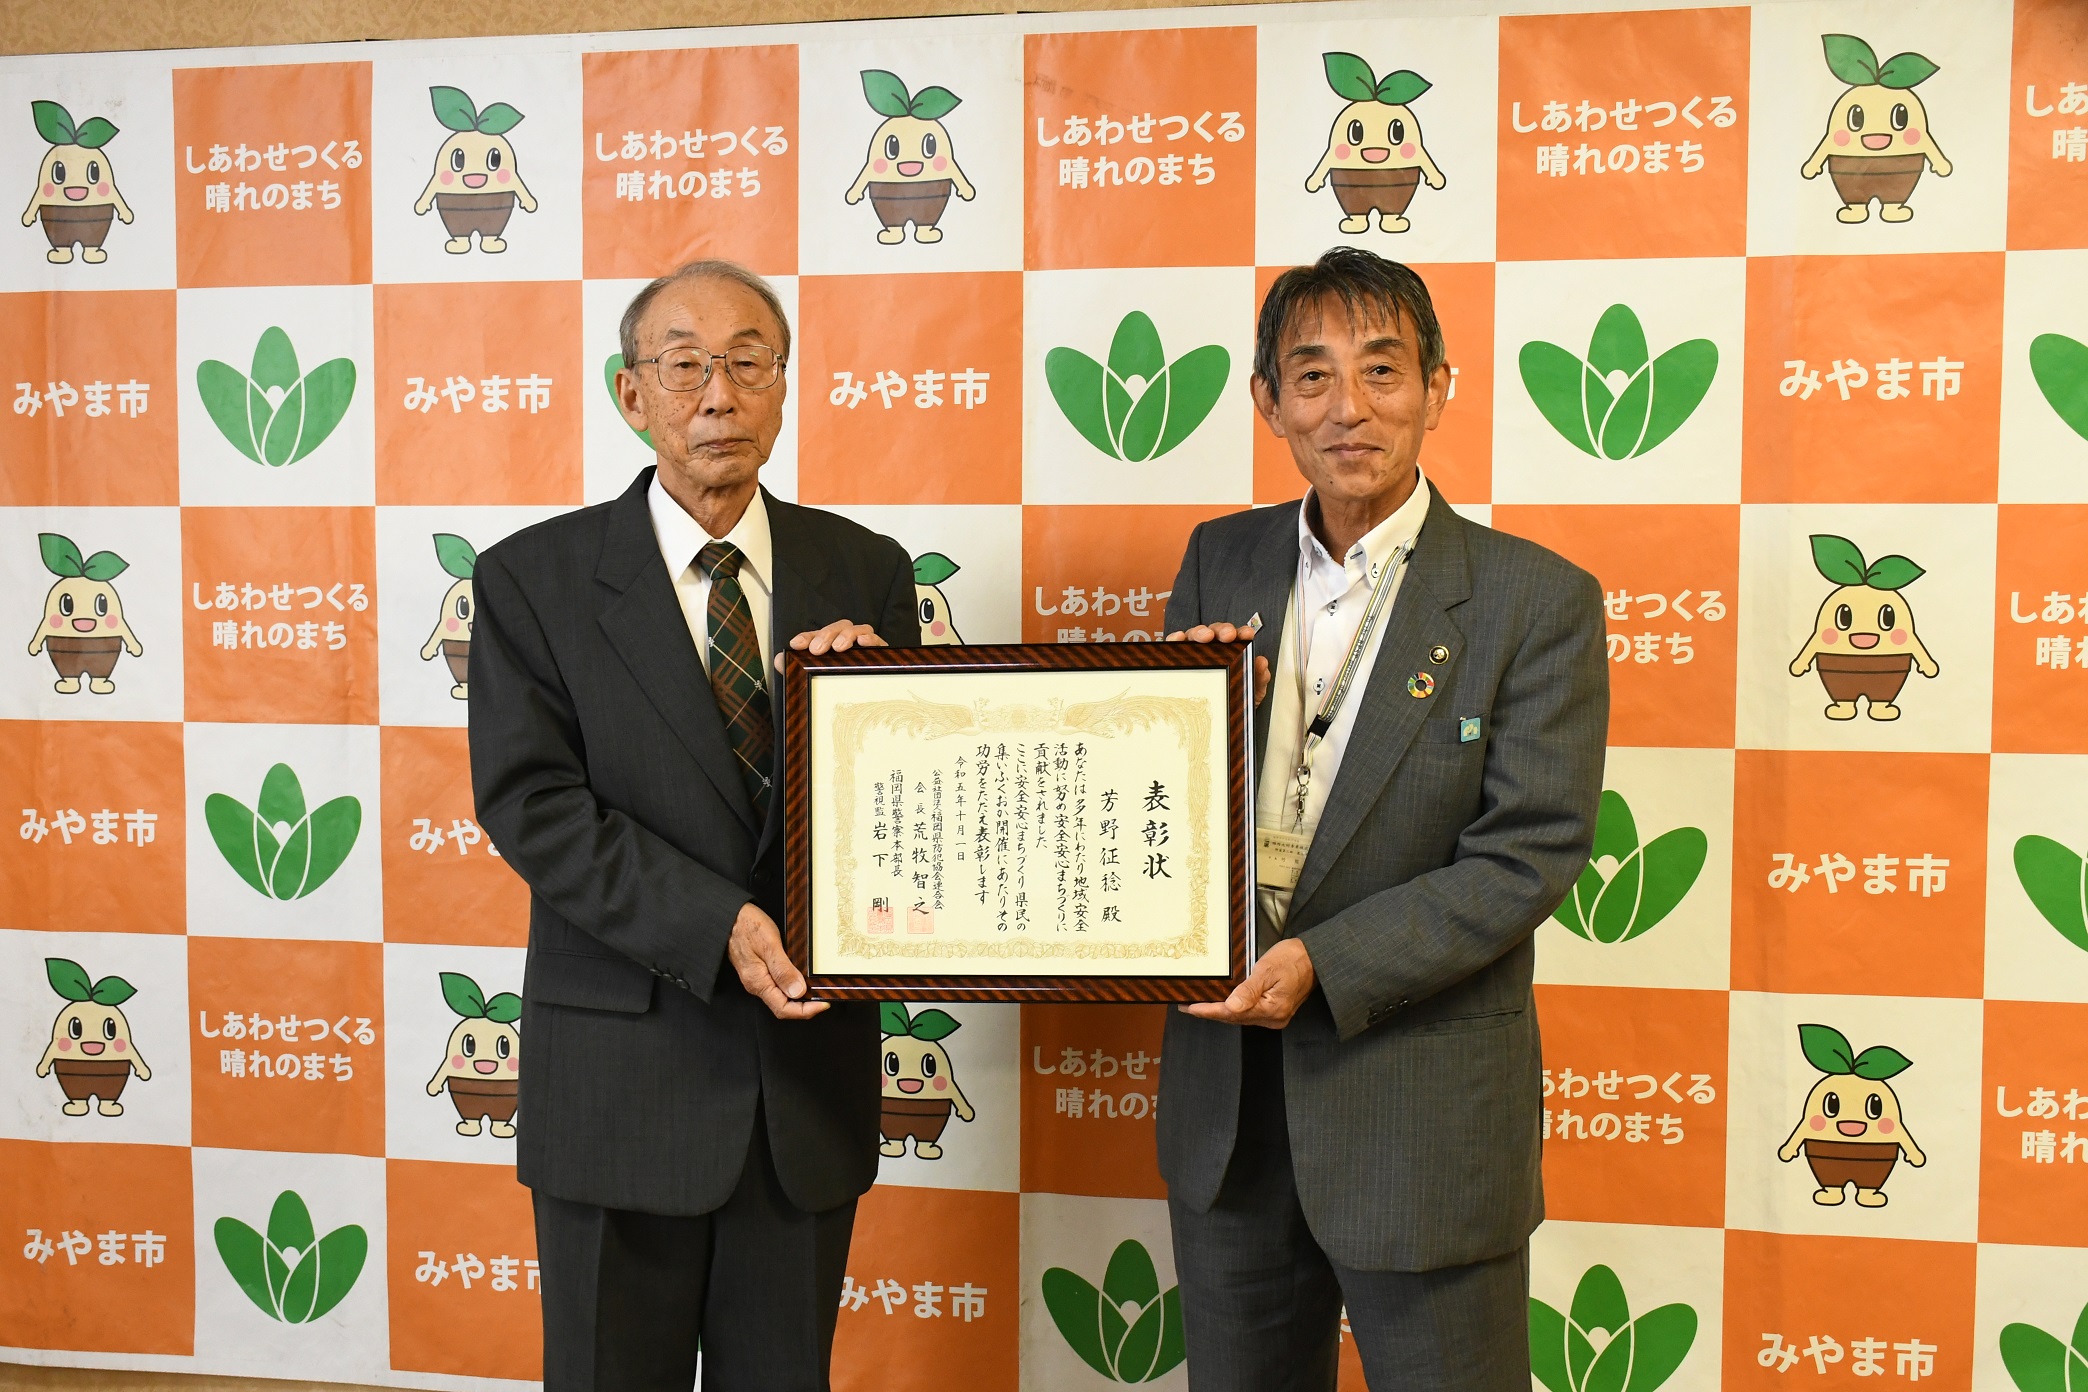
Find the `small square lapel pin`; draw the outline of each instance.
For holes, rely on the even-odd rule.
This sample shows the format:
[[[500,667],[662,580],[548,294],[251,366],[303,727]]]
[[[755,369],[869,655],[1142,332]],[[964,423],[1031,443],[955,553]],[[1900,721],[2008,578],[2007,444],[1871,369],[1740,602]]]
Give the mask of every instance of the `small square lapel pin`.
[[[1459,742],[1477,742],[1482,736],[1482,718],[1477,716],[1461,717],[1459,724]]]

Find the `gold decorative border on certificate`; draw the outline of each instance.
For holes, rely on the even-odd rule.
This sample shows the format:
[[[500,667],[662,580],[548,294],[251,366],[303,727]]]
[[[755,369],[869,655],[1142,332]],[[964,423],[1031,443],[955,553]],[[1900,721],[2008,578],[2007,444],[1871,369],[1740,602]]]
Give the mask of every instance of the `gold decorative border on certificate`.
[[[834,881],[838,899],[839,951],[856,957],[1059,958],[1078,960],[1199,957],[1208,947],[1212,722],[1209,698],[1122,695],[1104,700],[1067,705],[1063,702],[997,704],[981,697],[969,706],[934,702],[920,698],[850,703],[835,706],[831,729],[835,764],[832,785],[835,806]],[[1104,942],[1053,932],[1050,937],[1009,936],[988,941],[933,941],[923,943],[873,939],[856,925],[854,880],[858,864],[853,845],[857,761],[869,733],[882,728],[930,740],[961,734],[1070,733],[1106,739],[1154,726],[1172,728],[1188,759],[1186,802],[1192,829],[1187,865],[1190,924],[1174,938],[1141,942]]]

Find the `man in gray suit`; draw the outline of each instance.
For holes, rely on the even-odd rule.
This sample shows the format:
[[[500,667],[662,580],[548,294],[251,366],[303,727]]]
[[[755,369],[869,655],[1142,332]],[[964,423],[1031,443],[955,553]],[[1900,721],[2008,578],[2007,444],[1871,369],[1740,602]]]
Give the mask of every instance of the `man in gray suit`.
[[[777,501],[757,481],[782,426],[790,329],[771,287],[733,263],[697,262],[646,286],[625,312],[617,392],[626,420],[650,433],[658,460],[617,499],[519,531],[479,556],[470,673],[470,745],[478,818],[532,892],[521,1027],[531,1054],[520,1074],[518,1176],[535,1197],[548,1392],[689,1392],[701,1347],[705,1387],[796,1392],[825,1387],[856,1198],[874,1182],[878,1160],[877,1007],[810,1002],[776,931],[783,904],[782,799],[775,790],[778,683],[765,678],[779,641],[813,651],[919,640],[911,562],[901,545],[834,515]]]
[[[1447,402],[1451,375],[1427,287],[1406,267],[1345,246],[1277,279],[1260,314],[1252,392],[1263,421],[1287,443],[1310,489],[1302,502],[1214,519],[1193,532],[1166,611],[1171,637],[1225,641],[1265,627],[1256,664],[1258,963],[1228,1000],[1169,1014],[1157,1123],[1194,1392],[1333,1389],[1343,1306],[1373,1390],[1528,1389],[1527,1236],[1541,1219],[1539,1038],[1532,993],[1533,931],[1572,887],[1590,851],[1601,786],[1608,704],[1602,595],[1596,579],[1547,550],[1461,519],[1419,472],[1419,452]]]

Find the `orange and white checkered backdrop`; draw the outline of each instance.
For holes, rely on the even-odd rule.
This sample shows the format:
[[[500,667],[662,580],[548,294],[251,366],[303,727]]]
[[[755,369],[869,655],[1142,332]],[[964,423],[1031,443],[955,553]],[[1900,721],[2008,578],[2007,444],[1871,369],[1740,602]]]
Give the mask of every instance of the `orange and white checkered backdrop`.
[[[540,1373],[531,1210],[509,1167],[526,893],[472,820],[462,679],[475,551],[544,516],[616,495],[650,458],[606,390],[618,313],[643,279],[692,256],[736,257],[774,279],[798,329],[785,429],[764,478],[777,495],[847,512],[910,548],[928,615],[961,641],[1153,641],[1185,533],[1198,520],[1302,491],[1246,392],[1257,300],[1277,271],[1345,241],[1417,264],[1435,293],[1457,376],[1423,466],[1458,511],[1562,551],[1602,580],[1615,704],[1598,859],[1540,938],[1548,1211],[1531,1264],[1535,1378],[1551,1392],[1771,1386],[2064,1389],[2088,1379],[2088,670],[2088,10],[2072,0],[1804,0],[1725,8],[1525,13],[1452,0],[7,60],[0,68],[0,188],[27,204],[0,240],[0,606],[21,646],[0,667],[0,805],[20,821],[0,869],[0,1357],[24,1361],[467,1389]],[[835,1353],[842,1388],[1073,1388],[1184,1381],[1163,1192],[1152,1158],[1160,1009],[959,1005],[889,1025],[940,1042],[965,1101],[935,1141],[897,1139],[858,1215]]]

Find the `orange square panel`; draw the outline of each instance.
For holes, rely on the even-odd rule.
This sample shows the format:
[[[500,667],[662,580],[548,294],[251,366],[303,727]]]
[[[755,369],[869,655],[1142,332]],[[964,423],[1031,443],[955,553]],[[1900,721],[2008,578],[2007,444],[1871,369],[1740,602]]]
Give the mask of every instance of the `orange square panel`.
[[[242,508],[196,507],[182,510],[186,716],[192,721],[375,724],[377,716],[374,508]]]
[[[187,1147],[111,1144],[72,1144],[0,1139],[0,1221],[10,1238],[7,1279],[0,1283],[0,1346],[101,1352],[191,1356],[194,1350],[196,1254],[190,1158]]]
[[[173,71],[177,281],[182,287],[302,285],[368,283],[371,279],[370,115],[371,68],[368,62],[181,69]]]
[[[2008,180],[2009,202],[2007,245],[2012,249],[2054,249],[2088,247],[2088,151],[2083,150],[2081,128],[2088,125],[2088,106],[2079,94],[2081,54],[2088,53],[2088,11],[2075,0],[2015,0],[2014,9]]]
[[[542,1377],[541,1297],[533,1210],[529,1191],[515,1181],[512,1170],[484,1165],[392,1160],[386,1164],[389,1308],[391,1367],[401,1370],[534,1381]]]
[[[580,504],[582,496],[582,401],[589,384],[577,351],[581,338],[581,288],[578,281],[380,285],[374,291],[376,483],[379,504]]]
[[[1157,1169],[1154,1111],[1158,1093],[1162,1034],[1167,1006],[1023,1005],[1021,1022],[1021,1187],[1023,1191],[1111,1197],[1160,1199],[1167,1195]]]
[[[842,1291],[833,1358],[835,1392],[936,1392],[957,1387],[969,1392],[1016,1392],[1022,1300],[1017,1262],[1020,1199],[1014,1193],[880,1186],[868,1191],[858,1203]]]
[[[682,48],[583,55],[583,264],[588,278],[651,278],[698,257],[734,259],[766,275],[790,275],[797,270],[799,65],[797,46]]]
[[[1031,35],[1025,41],[1026,266],[1030,269],[1247,265],[1254,257],[1256,30],[1241,28],[1143,30]]]
[[[1551,548],[1596,575],[1604,591],[1611,687],[1610,745],[1657,747],[1729,747],[1734,739],[1739,529],[1739,507],[1729,505],[1584,505],[1554,506],[1496,505],[1493,526]]]
[[[382,947],[367,943],[195,937],[189,943],[192,1026],[192,1138],[198,1147],[382,1156],[384,1147],[384,1090]]]
[[[1497,256],[1504,260],[1738,256],[1745,251],[1750,35],[1749,10],[1739,7],[1592,14],[1509,16],[1501,20],[1498,92]]]
[[[1031,505],[1023,508],[1023,642],[1157,640],[1165,636],[1164,610],[1191,531],[1200,522],[1237,510],[1223,505]],[[1242,623],[1250,616],[1209,615]]]
[[[9,390],[10,411],[0,415],[0,506],[71,505],[174,506],[179,500],[176,436],[178,381],[175,350],[175,294],[170,291],[67,291],[0,295],[0,377]]]
[[[1983,990],[1988,788],[1987,756],[1941,753],[1784,752],[1741,749],[1736,753],[1731,953],[1732,989],[1829,994],[1978,997]]]
[[[1449,400],[1437,429],[1426,437],[1421,456],[1421,469],[1454,505],[1479,504],[1490,502],[1493,422],[1493,377],[1494,269],[1492,263],[1447,263],[1412,267],[1426,282],[1445,341],[1453,374]],[[1253,497],[1255,504],[1286,502],[1302,497],[1306,487],[1287,445],[1258,420],[1254,424]],[[1287,267],[1257,267],[1256,276],[1257,316],[1270,288]]]
[[[1982,1241],[2020,1244],[2088,1246],[2088,1195],[2077,1181],[2072,1167],[2088,1162],[2088,1095],[2080,1091],[2088,1075],[2088,1005],[1994,1000],[1985,1003],[1982,1063],[1979,1234]]]
[[[2034,506],[2002,505],[1998,510],[1996,602],[1993,697],[1993,748],[1997,751],[2032,753],[2088,753],[2088,589],[2080,559],[2088,552],[2088,505],[2039,504]]]
[[[1748,263],[1742,448],[1744,502],[1991,502],[1997,496],[2004,254],[2003,253],[1757,258]]]
[[[1543,985],[1536,996],[1543,1027],[1545,1094],[1544,1182],[1548,1216],[1561,1219],[1713,1227],[1723,1225],[1726,1143],[1727,995],[1721,992]]]
[[[465,729],[388,725],[380,729],[384,930],[387,941],[519,947],[527,942],[529,891],[476,823]]]
[[[1018,272],[804,277],[799,282],[799,491],[802,502],[815,505],[1020,503],[1022,491],[1022,275]]]
[[[1787,1388],[1802,1375],[1802,1385],[1857,1389],[1913,1381],[1943,1392],[1964,1392],[1972,1387],[1976,1247],[1972,1244],[1780,1234],[1729,1229],[1725,1236],[1723,1386],[1728,1389]]]
[[[11,927],[47,931],[186,932],[183,727],[157,723],[0,721],[0,803],[23,810],[21,838],[0,861],[0,921]]]

